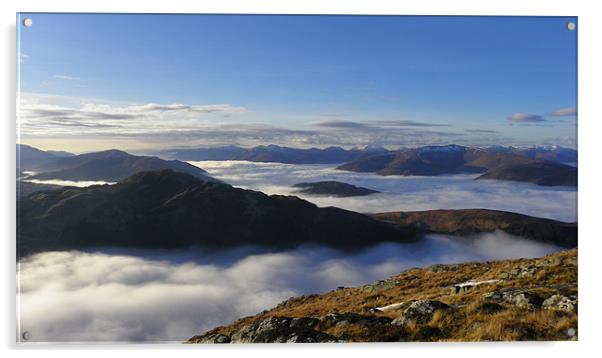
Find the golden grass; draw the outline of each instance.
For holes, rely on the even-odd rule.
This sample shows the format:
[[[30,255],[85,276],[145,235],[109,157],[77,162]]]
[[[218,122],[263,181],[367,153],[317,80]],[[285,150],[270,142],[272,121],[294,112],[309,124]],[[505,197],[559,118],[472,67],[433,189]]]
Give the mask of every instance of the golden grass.
[[[438,300],[455,307],[450,310],[436,311],[429,322],[419,324],[414,322],[405,326],[348,324],[324,328],[324,332],[347,341],[502,341],[529,340],[568,340],[576,338],[568,333],[570,328],[577,332],[577,314],[550,310],[521,308],[511,304],[484,300],[483,294],[503,289],[514,288],[527,289],[544,297],[557,293],[568,295],[577,295],[577,249],[561,252],[538,259],[527,259],[448,265],[446,270],[433,270],[428,268],[407,270],[387,281],[395,284],[373,285],[335,290],[319,295],[302,296],[288,300],[269,311],[239,320],[228,326],[216,328],[210,332],[230,335],[241,327],[270,316],[293,317],[319,317],[332,313],[354,313],[369,316],[396,318],[400,313],[395,311],[368,313],[368,309],[395,303],[421,299]],[[523,268],[534,268],[532,275],[514,277],[490,284],[484,284],[462,294],[452,294],[450,286],[472,279],[478,281],[498,279],[506,272]]]

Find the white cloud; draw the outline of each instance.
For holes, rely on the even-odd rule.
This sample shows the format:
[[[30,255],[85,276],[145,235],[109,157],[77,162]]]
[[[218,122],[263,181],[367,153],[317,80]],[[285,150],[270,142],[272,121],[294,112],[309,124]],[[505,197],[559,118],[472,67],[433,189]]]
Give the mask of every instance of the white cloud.
[[[542,116],[533,114],[529,114],[520,112],[514,114],[507,119],[513,122],[523,123],[544,122],[546,121]]]
[[[485,180],[474,180],[478,175],[469,174],[427,177],[413,176],[382,176],[372,173],[359,173],[336,170],[332,165],[295,165],[276,163],[258,163],[239,161],[203,161],[190,163],[206,170],[213,176],[233,185],[260,191],[270,194],[295,194],[320,206],[335,206],[354,211],[367,212],[407,211],[437,209],[484,208],[502,210],[572,222],[577,220],[577,192],[576,188],[560,187],[545,187],[527,183]],[[341,198],[305,195],[296,193],[291,186],[295,183],[324,180],[335,180],[380,191],[382,193],[366,196]]]
[[[209,252],[198,249],[171,251],[153,251],[108,249],[93,253],[69,252],[53,252],[36,255],[21,262],[19,268],[20,332],[28,331],[33,342],[148,341],[182,341],[203,331],[274,306],[285,298],[307,293],[317,293],[332,289],[340,285],[349,286],[367,283],[390,276],[408,268],[432,264],[508,258],[541,256],[559,249],[556,247],[527,241],[499,232],[465,239],[454,239],[439,235],[431,235],[418,244],[399,244],[385,243],[366,250],[349,254],[321,247],[303,247],[292,251],[271,253],[251,248],[240,248],[229,251]]]
[[[62,80],[73,81],[78,81],[81,79],[78,77],[67,75],[53,75],[53,78]]]
[[[62,180],[54,179],[50,180],[28,179],[21,180],[25,182],[30,182],[36,184],[41,184],[54,185],[65,186],[86,187],[94,185],[100,185],[113,184],[115,183],[103,181],[80,181]]]
[[[564,108],[558,109],[548,114],[551,116],[577,116],[577,109],[573,107],[569,107],[571,108]]]
[[[26,59],[28,59],[30,56],[24,53],[21,52],[17,54],[17,59],[19,63],[24,63]]]

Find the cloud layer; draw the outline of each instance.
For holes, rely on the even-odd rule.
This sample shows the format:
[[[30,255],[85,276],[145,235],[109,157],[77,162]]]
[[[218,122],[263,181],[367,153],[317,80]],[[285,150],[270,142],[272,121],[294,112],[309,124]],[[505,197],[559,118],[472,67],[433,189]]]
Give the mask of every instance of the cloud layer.
[[[490,144],[494,141],[504,139],[495,132],[488,132],[490,138],[483,138],[483,134],[466,131],[447,124],[402,119],[389,119],[362,121],[335,119],[324,119],[320,116],[303,115],[303,119],[295,118],[288,120],[277,118],[266,119],[263,114],[255,113],[244,106],[227,104],[160,104],[154,103],[140,104],[108,102],[72,97],[45,95],[25,92],[21,94],[18,112],[21,137],[28,140],[48,140],[57,142],[55,149],[66,149],[59,146],[62,141],[77,140],[84,145],[88,139],[108,142],[131,142],[133,147],[154,149],[178,146],[210,146],[231,145],[252,146],[270,144],[300,147],[325,147],[335,145],[347,147],[371,145],[379,145],[392,147],[457,143],[474,144]]]
[[[269,194],[295,194],[320,206],[335,206],[360,212],[410,211],[415,210],[473,208],[482,208],[503,210],[566,221],[577,221],[577,192],[575,188],[559,187],[545,187],[527,183],[485,180],[474,181],[475,175],[470,174],[428,177],[410,176],[381,176],[371,173],[358,173],[335,170],[331,165],[294,165],[275,163],[258,163],[239,161],[205,161],[203,162],[189,162],[206,170],[213,176],[236,186],[262,191]],[[343,198],[312,196],[296,193],[291,186],[297,183],[324,180],[335,180],[380,191],[383,193],[367,196]]]
[[[442,122],[431,120],[398,119],[394,116],[360,119],[333,114],[325,115],[306,113],[280,113],[260,112],[239,104],[132,103],[114,102],[82,98],[21,92],[18,110],[18,128],[21,136],[26,142],[35,146],[39,142],[46,148],[50,142],[52,149],[67,149],[78,152],[88,151],[99,146],[89,142],[106,143],[101,149],[113,148],[116,142],[131,146],[119,148],[126,150],[135,148],[152,150],[179,147],[238,145],[247,147],[269,144],[298,147],[317,147],[340,146],[349,148],[370,145],[384,146],[393,149],[429,145],[457,144],[470,145],[535,145],[556,137],[559,129],[554,127],[559,121],[548,120],[541,115],[522,113],[516,113],[508,118],[510,123],[543,127],[544,123],[548,125],[545,132],[539,131],[526,137],[509,126],[503,127],[503,118],[497,123],[486,120],[482,123],[467,123],[461,117],[451,123],[448,114]],[[552,112],[549,116],[567,116],[576,111],[569,107]],[[78,77],[62,74],[55,77],[62,80],[76,81]],[[66,141],[85,147],[78,149],[62,147]]]
[[[39,136],[46,137],[72,135],[77,136],[108,136],[117,138],[159,134],[171,131],[177,128],[180,131],[197,131],[202,128],[207,116],[227,116],[247,112],[246,107],[223,104],[193,105],[176,103],[170,104],[133,104],[105,103],[58,96],[48,96],[23,93],[19,107],[19,121],[20,131],[27,136]],[[74,81],[75,77],[60,75],[54,77]]]
[[[352,255],[321,247],[303,247],[289,252],[265,252],[253,247],[215,253],[196,249],[177,251],[133,251],[108,249],[97,252],[54,252],[35,255],[21,262],[19,266],[20,333],[27,331],[32,342],[79,342],[182,341],[205,330],[266,309],[289,297],[307,293],[323,292],[341,285],[348,286],[367,283],[393,275],[407,268],[432,264],[523,257],[541,256],[559,249],[553,246],[535,243],[499,232],[463,239],[434,235],[417,244],[399,244],[385,243]]]

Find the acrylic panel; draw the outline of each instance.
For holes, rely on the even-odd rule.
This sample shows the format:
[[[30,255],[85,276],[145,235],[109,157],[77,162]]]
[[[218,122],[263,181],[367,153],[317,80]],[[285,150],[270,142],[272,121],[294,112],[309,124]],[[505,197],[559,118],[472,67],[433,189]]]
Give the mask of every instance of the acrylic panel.
[[[577,17],[396,16],[19,13],[17,17],[17,326],[19,343],[277,343],[577,340]]]

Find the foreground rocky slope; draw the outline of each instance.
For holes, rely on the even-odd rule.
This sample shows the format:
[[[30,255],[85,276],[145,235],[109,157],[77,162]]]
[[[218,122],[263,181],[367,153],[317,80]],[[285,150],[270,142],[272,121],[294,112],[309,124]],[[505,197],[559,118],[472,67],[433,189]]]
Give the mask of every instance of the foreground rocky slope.
[[[573,249],[537,259],[528,259],[430,266],[422,269],[410,269],[386,280],[354,288],[340,288],[323,294],[307,295],[288,299],[274,308],[190,338],[186,343],[246,343],[299,342],[470,341],[527,340],[577,340],[577,250]]]

